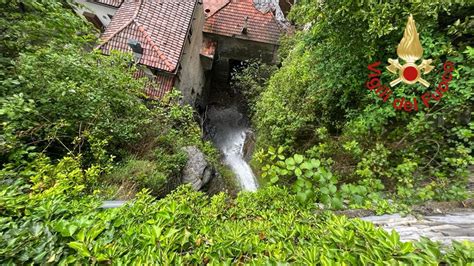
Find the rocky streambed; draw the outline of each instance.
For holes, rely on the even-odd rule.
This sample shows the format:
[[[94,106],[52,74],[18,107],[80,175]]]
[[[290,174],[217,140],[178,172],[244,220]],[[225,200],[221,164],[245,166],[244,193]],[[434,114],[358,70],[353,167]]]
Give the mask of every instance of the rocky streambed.
[[[422,237],[426,237],[433,241],[439,241],[444,245],[448,245],[453,241],[469,241],[474,242],[474,199],[469,199],[464,201],[444,202],[429,202],[413,208],[413,214],[406,216],[402,216],[399,214],[377,216],[371,215],[360,218],[371,222],[379,226],[388,231],[394,230],[398,232],[402,241],[418,240]],[[474,167],[470,167],[470,172],[469,181],[467,187],[469,195],[472,195],[474,191]]]
[[[444,214],[436,214],[418,217],[410,215],[403,217],[399,214],[362,217],[361,219],[371,222],[379,226],[388,231],[394,230],[398,232],[402,241],[418,240],[422,237],[426,237],[433,241],[439,241],[444,245],[448,245],[453,241],[462,241],[466,240],[474,242],[474,209],[470,209],[462,212],[455,212]]]

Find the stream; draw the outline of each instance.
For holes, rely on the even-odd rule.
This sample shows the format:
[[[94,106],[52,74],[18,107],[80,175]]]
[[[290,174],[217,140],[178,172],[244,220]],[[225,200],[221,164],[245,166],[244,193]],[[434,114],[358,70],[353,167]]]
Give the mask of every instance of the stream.
[[[209,107],[207,112],[208,126],[208,133],[216,147],[223,153],[223,162],[235,173],[237,180],[240,185],[242,190],[247,191],[256,191],[258,187],[258,184],[255,176],[251,168],[245,159],[244,149],[247,136],[252,133],[247,119],[239,109],[237,105],[233,105],[226,107],[222,107],[213,105]]]
[[[439,241],[444,245],[449,245],[453,241],[465,241],[465,240],[474,242],[474,213],[472,209],[469,210],[455,211],[443,214],[435,214],[418,217],[411,215],[404,217],[399,214],[363,217],[362,219],[373,223],[389,232],[392,230],[396,230],[399,234],[402,241],[407,241],[420,240],[421,237],[426,237],[433,241]]]

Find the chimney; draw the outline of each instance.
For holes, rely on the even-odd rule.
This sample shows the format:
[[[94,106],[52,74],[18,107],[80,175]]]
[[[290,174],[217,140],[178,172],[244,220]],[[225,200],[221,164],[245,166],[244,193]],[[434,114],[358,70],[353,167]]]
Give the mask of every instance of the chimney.
[[[131,48],[134,54],[135,62],[137,63],[139,62],[141,58],[143,53],[143,49],[139,41],[133,39],[129,39],[128,42],[129,47]]]
[[[248,32],[248,16],[246,16],[244,21],[244,25],[241,31],[242,34],[247,34]]]

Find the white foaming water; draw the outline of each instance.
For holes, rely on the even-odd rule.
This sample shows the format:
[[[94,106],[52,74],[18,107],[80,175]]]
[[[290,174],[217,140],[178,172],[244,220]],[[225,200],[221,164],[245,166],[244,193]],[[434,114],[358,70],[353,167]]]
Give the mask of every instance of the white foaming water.
[[[256,191],[258,187],[256,179],[250,167],[243,157],[244,157],[243,150],[247,133],[250,129],[246,125],[243,115],[238,110],[236,106],[230,106],[232,107],[223,108],[211,107],[207,112],[210,126],[210,134],[216,146],[220,149],[224,156],[224,163],[228,165],[236,175],[237,178],[243,190],[248,191]]]

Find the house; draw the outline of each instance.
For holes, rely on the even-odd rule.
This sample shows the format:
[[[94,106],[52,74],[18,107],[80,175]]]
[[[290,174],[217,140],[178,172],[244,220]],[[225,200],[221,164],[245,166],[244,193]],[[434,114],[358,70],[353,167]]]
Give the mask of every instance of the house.
[[[269,63],[277,63],[277,52],[280,37],[286,30],[287,26],[285,20],[277,18],[276,14],[281,11],[280,7],[271,0],[205,0],[203,4],[206,16],[206,20],[203,29],[205,46],[215,45],[214,64],[213,82],[223,86],[229,81],[232,70],[243,62],[250,59],[259,59],[264,62]]]
[[[110,23],[101,37],[101,44],[97,47],[105,54],[109,54],[113,50],[134,53],[136,61],[142,68],[136,76],[138,77],[147,76],[151,80],[146,89],[147,94],[153,98],[160,98],[174,87],[178,88],[182,91],[184,100],[193,105],[200,100],[205,83],[204,71],[200,62],[200,50],[203,36],[202,31],[204,23],[204,14],[202,6],[198,0],[157,0],[153,1],[145,0],[125,0],[119,7]]]
[[[87,15],[89,11],[81,11],[92,23],[100,28],[107,25],[101,36],[101,42],[97,49],[108,55],[113,50],[133,53],[140,68],[135,77],[149,77],[145,90],[149,97],[158,99],[175,87],[182,92],[184,101],[194,106],[203,106],[211,79],[217,83],[227,84],[233,67],[246,60],[258,58],[267,63],[277,63],[276,53],[280,36],[285,32],[286,22],[277,0],[80,0],[76,0],[96,16]]]

